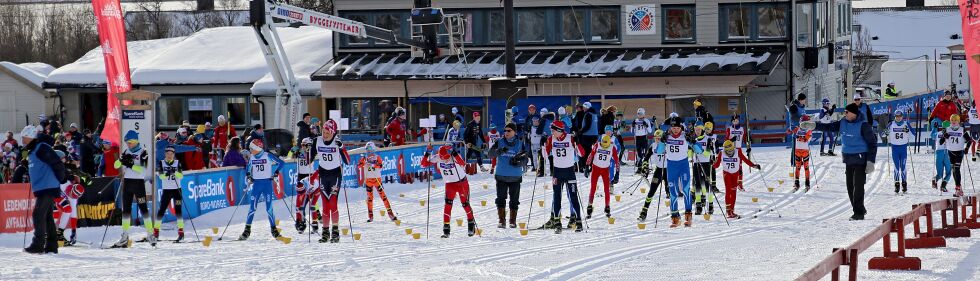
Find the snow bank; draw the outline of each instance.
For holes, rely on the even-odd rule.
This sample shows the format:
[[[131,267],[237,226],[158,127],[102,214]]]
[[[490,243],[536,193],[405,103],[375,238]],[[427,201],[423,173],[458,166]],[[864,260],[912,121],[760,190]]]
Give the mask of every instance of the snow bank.
[[[87,53],[82,57],[70,64],[61,67],[51,72],[45,82],[52,84],[66,84],[86,86],[95,86],[104,85],[106,81],[104,60],[101,47],[97,47]],[[187,37],[178,37],[172,38],[127,42],[129,61],[131,72],[157,55],[163,50],[171,47],[175,44],[184,40]]]
[[[5,61],[0,62],[0,67],[3,67],[29,81],[36,86],[40,88],[44,80],[55,68],[50,65],[37,62],[17,64]]]

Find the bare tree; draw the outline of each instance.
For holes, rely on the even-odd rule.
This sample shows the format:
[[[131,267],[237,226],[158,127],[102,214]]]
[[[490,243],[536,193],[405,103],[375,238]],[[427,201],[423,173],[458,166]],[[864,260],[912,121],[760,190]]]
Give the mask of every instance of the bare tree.
[[[163,0],[152,0],[148,1],[135,3],[138,10],[131,16],[126,17],[127,40],[143,40],[164,38],[173,37],[171,33],[172,29],[172,23],[171,19],[163,9]]]
[[[857,34],[853,43],[852,50],[853,60],[852,71],[855,83],[860,83],[869,80],[869,78],[873,76],[873,72],[879,70],[878,68],[880,57],[874,53],[871,43],[871,37],[867,29],[861,29]]]
[[[290,2],[290,4],[312,10],[320,12],[329,14],[333,14],[334,2],[333,0],[295,0]]]
[[[88,51],[98,45],[98,36],[95,25],[95,17],[90,5],[65,4],[31,5],[12,4],[9,0],[0,0],[0,4],[6,4],[0,11],[0,58],[17,63],[28,62],[44,62],[55,66],[59,66],[70,63],[82,56]]]

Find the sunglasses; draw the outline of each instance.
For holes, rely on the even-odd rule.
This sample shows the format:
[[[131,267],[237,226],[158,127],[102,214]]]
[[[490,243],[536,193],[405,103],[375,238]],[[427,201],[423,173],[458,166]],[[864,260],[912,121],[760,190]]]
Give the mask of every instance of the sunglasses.
[[[513,130],[507,129],[505,130],[503,131],[505,132],[515,132]]]

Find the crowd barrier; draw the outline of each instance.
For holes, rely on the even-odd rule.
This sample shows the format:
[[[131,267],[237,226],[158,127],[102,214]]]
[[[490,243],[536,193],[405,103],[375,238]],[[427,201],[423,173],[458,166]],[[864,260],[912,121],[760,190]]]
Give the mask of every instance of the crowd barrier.
[[[798,281],[814,281],[822,279],[829,274],[834,281],[840,280],[840,266],[848,266],[848,280],[857,280],[858,260],[860,254],[881,240],[883,247],[883,256],[871,258],[868,263],[868,268],[875,270],[921,270],[921,258],[906,255],[908,249],[937,248],[946,246],[945,238],[970,237],[970,230],[980,228],[980,223],[977,222],[978,212],[978,199],[976,195],[955,199],[944,199],[922,204],[913,205],[912,210],[897,217],[886,219],[877,227],[847,247],[833,249],[832,253],[796,279]],[[941,227],[934,228],[933,212],[940,212]],[[906,239],[906,228],[909,224],[913,225],[913,237]],[[894,243],[894,252],[892,238],[895,234]]]
[[[238,167],[222,167],[218,168],[185,172],[179,183],[183,191],[184,217],[191,219],[214,211],[233,206],[251,204],[251,199],[246,195],[250,187],[246,184],[245,169]],[[117,208],[121,202],[116,196],[119,181],[110,177],[93,178],[77,204],[79,227],[99,226],[107,224],[116,225],[120,223],[121,215]],[[29,184],[1,184],[0,189],[0,233],[13,233],[33,230],[30,215],[34,203]],[[381,148],[377,153],[384,161],[382,175],[386,182],[413,182],[428,173],[420,165],[427,144],[414,144],[397,147]],[[278,199],[295,195],[298,172],[295,160],[287,160],[280,177],[275,181],[274,192]],[[363,149],[352,149],[350,153],[352,165],[345,166],[343,173],[342,187],[356,189],[361,187],[357,181],[356,164],[364,154]],[[170,211],[163,221],[174,220]],[[157,186],[162,186],[162,181],[155,176]],[[162,191],[158,187],[156,199],[162,195]],[[443,143],[432,143],[437,146]]]

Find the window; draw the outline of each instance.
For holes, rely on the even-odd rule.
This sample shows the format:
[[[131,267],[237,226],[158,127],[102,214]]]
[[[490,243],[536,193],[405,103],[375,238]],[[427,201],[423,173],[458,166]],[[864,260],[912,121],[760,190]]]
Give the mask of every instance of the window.
[[[619,36],[618,32],[620,13],[619,9],[593,9],[591,12],[591,19],[590,30],[591,41],[611,41],[618,40]]]
[[[249,125],[261,122],[261,105],[257,103],[249,103],[249,97],[243,95],[229,96],[208,96],[204,95],[174,96],[161,97],[157,103],[157,127],[164,128],[174,128],[178,126],[185,120],[194,125],[210,122],[215,122],[217,115],[224,115],[235,126]]]
[[[662,7],[664,23],[660,26],[664,29],[663,34],[663,41],[671,42],[672,41],[691,42],[695,41],[695,27],[694,6],[666,6]]]
[[[504,13],[501,11],[491,11],[489,18],[489,41],[492,43],[503,43],[505,40],[505,33],[504,26],[505,28]]]
[[[181,98],[163,97],[157,101],[157,111],[158,121],[157,119],[158,126],[179,126],[184,118],[185,100]]]
[[[516,11],[517,21],[517,26],[516,30],[518,42],[524,43],[531,42],[545,42],[546,36],[546,14],[545,10],[532,10],[528,11]]]
[[[583,41],[585,18],[585,9],[569,10],[562,10],[562,41]]]
[[[233,125],[251,125],[251,123],[246,124],[246,120],[255,121],[261,121],[259,120],[254,120],[254,118],[246,118],[247,115],[246,106],[248,106],[247,99],[246,97],[230,97],[224,99],[224,110],[227,112],[226,117],[230,118]],[[260,105],[256,102],[253,106],[257,107]],[[256,110],[252,113],[257,113],[261,110]]]
[[[387,13],[385,14],[379,14],[375,15],[375,26],[393,31],[393,33],[397,35],[401,35],[402,33],[401,26],[402,28],[402,22],[401,18],[399,14],[391,13]],[[380,40],[376,40],[375,44],[395,44]]]
[[[351,130],[372,130],[377,129],[382,126],[381,122],[387,120],[382,120],[381,111],[379,105],[383,99],[373,98],[372,99],[360,98],[346,99],[342,99],[342,118],[349,118],[349,125]]]
[[[749,18],[750,9],[744,5],[729,7],[726,12],[727,18],[727,37],[730,39],[748,39],[750,35],[749,32],[750,25]]]
[[[764,5],[764,6],[761,5],[757,8],[759,37],[762,38],[786,38],[786,17],[787,13],[785,6]]]
[[[797,4],[796,11],[797,16],[796,29],[796,39],[798,47],[811,47],[814,45],[813,34],[814,25],[813,24],[813,3],[803,3]]]
[[[187,99],[188,109],[188,121],[192,124],[202,124],[205,122],[212,122],[212,113],[214,110],[212,100],[209,96],[204,98],[191,98]]]
[[[816,14],[816,18],[814,21],[816,29],[815,32],[816,37],[815,37],[817,46],[824,46],[827,42],[827,25],[828,21],[827,10],[827,2],[815,2]]]
[[[342,36],[347,39],[349,45],[366,45],[368,42],[368,38],[359,38],[355,36]],[[363,14],[356,14],[352,15],[345,16],[350,20],[359,22],[368,23],[368,16]]]

